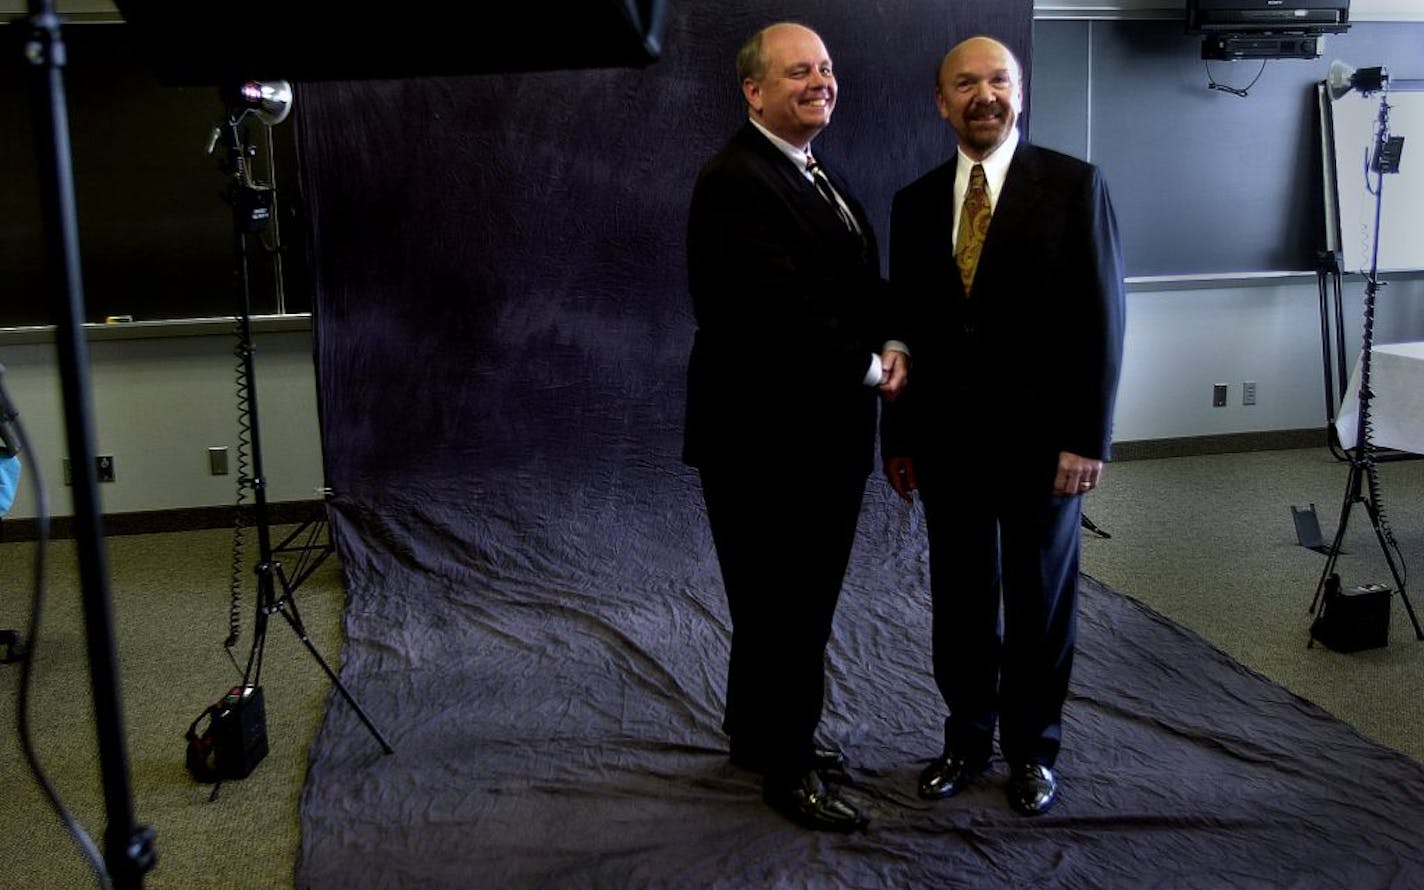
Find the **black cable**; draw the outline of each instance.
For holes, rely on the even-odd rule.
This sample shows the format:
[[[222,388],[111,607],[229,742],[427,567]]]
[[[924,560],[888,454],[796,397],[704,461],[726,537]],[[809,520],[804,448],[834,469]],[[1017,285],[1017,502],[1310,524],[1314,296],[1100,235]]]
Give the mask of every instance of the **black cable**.
[[[29,699],[32,686],[34,655],[40,636],[46,556],[49,534],[49,510],[38,461],[30,460],[30,472],[35,501],[36,546],[32,582],[32,604],[27,640],[20,657],[21,673],[16,705],[18,737],[29,769],[56,814],[95,873],[101,887],[112,887],[104,859],[93,840],[67,809],[39,759],[33,740],[29,720]],[[3,366],[0,366],[0,419],[13,433],[18,445],[17,453],[33,454],[23,426],[3,387]]]
[[[236,490],[233,524],[233,551],[230,574],[229,632],[224,644],[226,654],[239,674],[246,674],[232,651],[240,638],[241,592],[246,580],[245,565],[247,516],[244,509],[248,491],[252,484],[250,464],[250,452],[252,423],[250,416],[250,384],[246,372],[247,350],[251,347],[245,342],[241,316],[235,316],[234,334],[236,341],[233,352],[235,359],[236,411],[238,430],[236,457]],[[242,178],[244,169],[237,159],[229,157],[236,169],[226,171],[230,175]],[[226,124],[240,144],[237,134],[238,121],[228,120]],[[230,203],[238,199],[234,192],[227,196]],[[244,183],[238,181],[234,191],[240,191]],[[245,150],[239,145],[238,153]]]
[[[251,438],[251,425],[249,415],[249,399],[243,359],[245,347],[239,327],[237,334],[238,341],[233,353],[237,357],[236,376],[236,404],[238,431],[236,454],[236,493],[233,520],[233,551],[230,574],[230,596],[228,622],[229,633],[224,642],[225,651],[240,674],[242,669],[232,651],[240,637],[241,592],[245,581],[245,531],[247,523],[244,507],[250,482],[249,449]]]
[[[1249,89],[1255,85],[1263,73],[1267,60],[1262,60],[1261,66],[1256,75],[1245,87],[1238,88],[1217,82],[1212,75],[1209,63],[1203,59],[1203,63],[1208,79],[1208,85],[1209,89],[1226,92],[1243,98],[1247,97]]]
[[[253,355],[246,292],[245,254],[248,231],[239,225],[235,230],[240,266],[234,270],[236,283],[243,294],[235,319],[236,389],[238,436],[236,460],[238,471],[230,611],[230,634],[226,649],[229,658],[241,676],[243,686],[257,685],[260,675],[265,633],[260,613],[269,606],[263,600],[261,583],[256,598],[257,615],[245,668],[239,664],[232,650],[238,638],[238,621],[245,551],[243,535],[248,520],[243,509],[248,491],[263,483],[252,474],[261,468],[253,466],[257,423],[254,407],[256,400],[250,369]],[[247,167],[248,151],[241,126],[244,113],[225,121],[229,153],[227,171],[230,177],[226,198],[236,211],[248,195],[256,192]]]
[[[1364,472],[1368,490],[1368,502],[1373,510],[1373,517],[1383,542],[1393,550],[1399,563],[1401,588],[1407,586],[1407,566],[1402,549],[1387,520],[1381,492],[1373,434],[1373,415],[1367,408],[1362,418],[1363,440],[1357,443],[1358,457]],[[1374,310],[1373,301],[1366,301],[1363,323],[1366,337],[1371,338],[1374,321]],[[1362,372],[1360,386],[1366,390],[1365,397],[1366,405],[1373,397],[1370,381]],[[1376,291],[1385,284],[1379,281],[1375,272],[1370,272],[1369,286]],[[1370,348],[1367,341],[1364,348]]]
[[[1373,505],[1381,536],[1396,555],[1400,571],[1401,587],[1407,587],[1408,572],[1402,549],[1388,522],[1381,494],[1382,489],[1378,478],[1377,467],[1372,459],[1365,467],[1370,499]],[[1368,449],[1373,453],[1373,445]]]

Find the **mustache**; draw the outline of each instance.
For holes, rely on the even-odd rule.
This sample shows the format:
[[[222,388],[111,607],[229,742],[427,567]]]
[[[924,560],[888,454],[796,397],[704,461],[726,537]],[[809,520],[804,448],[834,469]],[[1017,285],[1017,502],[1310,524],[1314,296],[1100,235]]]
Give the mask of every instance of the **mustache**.
[[[977,101],[969,107],[965,116],[971,120],[982,120],[1002,117],[1004,112],[1003,105],[996,99],[984,101]]]

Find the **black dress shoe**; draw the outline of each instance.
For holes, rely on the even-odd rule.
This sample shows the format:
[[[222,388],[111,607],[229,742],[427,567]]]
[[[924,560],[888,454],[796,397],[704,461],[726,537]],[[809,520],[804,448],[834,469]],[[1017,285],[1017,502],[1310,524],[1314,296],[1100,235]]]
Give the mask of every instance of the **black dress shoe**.
[[[767,780],[762,793],[767,804],[801,826],[813,830],[846,833],[863,830],[869,820],[854,806],[836,795],[816,770],[810,770],[797,779],[786,781]]]
[[[970,785],[987,769],[988,761],[970,761],[952,754],[947,754],[933,760],[920,774],[917,791],[920,798],[932,800],[950,797],[961,792]]]
[[[1006,788],[1006,792],[1009,804],[1018,813],[1029,816],[1042,814],[1051,808],[1057,801],[1057,780],[1048,766],[1032,763],[1015,767]]]

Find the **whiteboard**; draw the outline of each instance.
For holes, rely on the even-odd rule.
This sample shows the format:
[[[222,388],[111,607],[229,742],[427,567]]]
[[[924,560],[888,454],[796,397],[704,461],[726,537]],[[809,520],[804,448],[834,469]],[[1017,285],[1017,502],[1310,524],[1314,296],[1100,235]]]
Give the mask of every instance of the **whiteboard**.
[[[1326,145],[1333,154],[1333,170],[1327,157],[1327,179],[1333,178],[1336,218],[1332,221],[1327,197],[1327,242],[1341,252],[1343,272],[1359,272],[1371,269],[1374,248],[1376,197],[1368,191],[1375,186],[1378,177],[1367,169],[1377,137],[1382,94],[1363,95],[1353,91],[1334,101],[1321,89],[1322,102],[1328,103],[1322,118],[1331,129]],[[1405,138],[1399,172],[1382,176],[1378,271],[1410,271],[1424,269],[1424,142],[1424,90],[1392,88],[1387,95],[1389,135]]]

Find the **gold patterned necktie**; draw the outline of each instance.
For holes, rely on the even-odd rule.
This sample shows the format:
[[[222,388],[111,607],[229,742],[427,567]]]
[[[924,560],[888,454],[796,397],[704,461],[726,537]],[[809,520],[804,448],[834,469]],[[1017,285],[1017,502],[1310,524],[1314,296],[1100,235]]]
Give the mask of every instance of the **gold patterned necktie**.
[[[859,233],[859,228],[839,200],[824,170],[817,160],[807,152],[806,170],[811,174],[813,182],[823,197],[829,202],[836,212],[843,225],[852,232]]]
[[[975,164],[972,168],[962,207],[956,240],[955,257],[966,296],[970,293],[976,269],[991,220],[992,210],[987,190],[985,173],[981,164]]]

